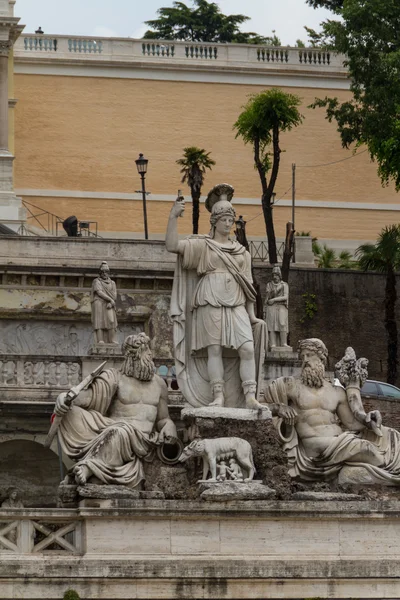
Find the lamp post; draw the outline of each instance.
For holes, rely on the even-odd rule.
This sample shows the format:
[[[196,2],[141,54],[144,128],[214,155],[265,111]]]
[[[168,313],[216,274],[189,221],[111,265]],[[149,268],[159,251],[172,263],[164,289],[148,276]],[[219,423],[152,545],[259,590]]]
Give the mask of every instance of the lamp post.
[[[144,158],[144,155],[140,152],[139,157],[135,162],[137,167],[138,172],[141,177],[142,188],[141,192],[142,192],[143,205],[144,227],[145,239],[148,240],[148,233],[147,214],[146,197],[145,180],[145,176],[147,172],[148,159]]]

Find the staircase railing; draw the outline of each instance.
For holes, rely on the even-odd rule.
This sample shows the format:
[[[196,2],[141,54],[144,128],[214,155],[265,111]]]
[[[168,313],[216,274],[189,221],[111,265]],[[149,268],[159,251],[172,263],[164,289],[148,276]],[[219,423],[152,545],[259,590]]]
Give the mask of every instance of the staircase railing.
[[[39,235],[50,236],[55,236],[64,235],[63,223],[65,219],[38,206],[22,198],[22,203],[28,214],[27,219],[27,224],[21,226],[19,230],[20,235],[26,235],[35,236]],[[99,237],[98,232],[97,222],[89,220],[83,220],[78,223],[78,228],[80,232],[79,236]],[[90,224],[94,225],[94,231],[90,231]],[[35,230],[32,229],[34,226]]]

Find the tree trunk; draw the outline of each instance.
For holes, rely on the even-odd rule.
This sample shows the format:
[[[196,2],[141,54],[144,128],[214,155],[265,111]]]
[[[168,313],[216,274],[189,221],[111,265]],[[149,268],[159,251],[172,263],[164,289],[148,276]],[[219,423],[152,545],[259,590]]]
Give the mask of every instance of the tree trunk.
[[[263,211],[266,228],[268,247],[269,261],[272,266],[278,263],[277,255],[276,240],[273,222],[272,210],[272,206],[268,200],[263,197],[262,202]]]
[[[286,225],[286,232],[285,245],[282,263],[282,280],[288,283],[291,258],[293,255],[293,250],[294,230],[293,223],[289,222]]]
[[[198,234],[199,219],[200,207],[200,201],[201,191],[194,190],[193,187],[191,191],[192,199],[192,234]]]
[[[387,381],[389,384],[396,385],[397,377],[397,370],[398,360],[397,356],[398,350],[398,336],[395,309],[397,297],[396,282],[396,276],[392,267],[390,266],[386,277],[385,296],[385,326],[388,338],[388,350]]]

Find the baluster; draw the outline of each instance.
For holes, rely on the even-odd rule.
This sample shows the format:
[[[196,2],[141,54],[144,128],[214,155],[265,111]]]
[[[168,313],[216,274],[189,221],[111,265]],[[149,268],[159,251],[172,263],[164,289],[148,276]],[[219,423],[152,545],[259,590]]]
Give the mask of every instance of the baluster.
[[[327,58],[327,62],[329,66],[330,63],[330,54],[329,52],[326,54]]]
[[[214,58],[217,59],[218,55],[218,48],[216,47],[214,47]]]
[[[173,44],[171,47],[171,53],[172,57],[174,57],[175,51],[175,47]]]
[[[102,43],[103,45],[102,41],[99,41],[98,44],[98,53],[101,53],[102,51]]]
[[[61,362],[59,361],[56,362],[55,379],[55,383],[56,387],[60,387],[61,373]]]
[[[28,39],[26,38],[24,38],[24,49],[27,50],[28,48]]]
[[[145,55],[146,55],[145,45],[146,44],[142,43],[142,54]]]
[[[289,55],[288,51],[285,51],[285,62],[288,63],[289,61]]]
[[[173,380],[172,373],[172,367],[168,367],[168,370],[166,379],[167,383],[168,391],[172,391],[172,378]]]
[[[49,387],[50,383],[49,378],[50,380],[50,361],[45,361],[44,364],[44,385],[47,387]]]
[[[4,387],[6,384],[6,380],[5,365],[3,361],[0,361],[0,372],[2,384]]]

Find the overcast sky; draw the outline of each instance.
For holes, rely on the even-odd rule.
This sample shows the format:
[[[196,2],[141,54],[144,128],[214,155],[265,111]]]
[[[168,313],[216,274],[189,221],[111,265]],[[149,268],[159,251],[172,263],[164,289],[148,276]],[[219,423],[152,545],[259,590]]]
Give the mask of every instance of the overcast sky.
[[[111,36],[141,38],[146,28],[142,22],[155,18],[157,10],[163,6],[172,6],[173,0],[16,0],[15,13],[26,26],[25,32],[31,33],[40,25],[45,33],[72,35]],[[269,35],[274,29],[284,45],[294,45],[298,38],[306,40],[304,25],[317,29],[320,22],[331,14],[325,10],[314,10],[307,5],[304,0],[234,0],[216,0],[224,14],[242,13],[252,18],[243,26],[243,30],[256,32],[260,34]],[[191,1],[187,0],[186,4],[191,5]]]

